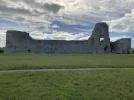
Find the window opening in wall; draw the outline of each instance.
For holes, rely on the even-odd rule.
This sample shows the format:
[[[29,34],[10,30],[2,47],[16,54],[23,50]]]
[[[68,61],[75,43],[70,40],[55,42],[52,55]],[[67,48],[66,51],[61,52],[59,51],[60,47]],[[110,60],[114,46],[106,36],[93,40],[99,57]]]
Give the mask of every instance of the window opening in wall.
[[[100,41],[104,41],[104,38],[100,38]]]
[[[101,44],[102,44],[104,40],[104,36],[102,34],[99,39],[100,43]]]

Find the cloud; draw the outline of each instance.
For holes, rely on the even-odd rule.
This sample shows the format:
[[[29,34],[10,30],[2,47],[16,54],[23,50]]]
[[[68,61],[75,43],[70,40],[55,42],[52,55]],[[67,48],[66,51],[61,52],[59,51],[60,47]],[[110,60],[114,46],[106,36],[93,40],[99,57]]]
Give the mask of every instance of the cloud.
[[[51,3],[53,4],[44,4],[44,8],[48,9],[47,10],[52,12],[55,13],[59,12],[59,10],[64,8],[65,7],[57,4]]]
[[[124,0],[126,1],[118,0],[112,0],[114,1],[108,0],[99,0],[101,1],[95,0],[1,0],[0,7],[0,16],[6,19],[10,19],[10,20],[19,22],[23,23],[27,23],[29,26],[28,30],[29,29],[31,31],[38,31],[40,30],[41,32],[50,30],[50,26],[53,21],[56,21],[64,23],[70,25],[85,25],[94,24],[101,21],[107,21],[112,24],[110,24],[110,30],[113,31],[115,30],[120,31],[123,27],[124,31],[133,30],[132,25],[128,26],[129,28],[130,29],[125,28],[125,30],[123,25],[113,25],[114,21],[119,20],[120,18],[125,16],[125,14],[130,13],[130,12],[133,8],[134,2],[133,0]],[[118,28],[116,26],[120,27],[117,29],[119,30],[115,29]]]
[[[0,30],[0,47],[5,47],[6,41],[6,30]]]
[[[58,28],[59,28],[59,26],[55,24],[51,27],[55,29]]]
[[[25,31],[29,32],[34,35],[38,39],[42,39],[46,38],[53,39],[87,39],[88,35],[80,35],[83,31],[83,33],[89,32],[97,22],[106,21],[109,25],[110,32],[119,32],[117,33],[126,32],[134,32],[134,10],[133,4],[134,6],[134,0],[83,0],[0,0],[0,26],[0,30],[9,30],[11,29]],[[8,23],[4,24],[2,24],[1,20],[4,20],[2,19],[10,21]],[[16,25],[11,24],[11,23],[15,23]],[[90,27],[88,31],[87,27]],[[58,31],[53,31],[53,30],[57,30]],[[37,34],[39,35],[35,35],[35,33]],[[75,32],[73,31],[78,30]],[[81,36],[80,38],[79,35]]]
[[[89,34],[85,33],[81,33],[75,34],[66,32],[58,31],[53,31],[52,34],[50,34],[44,33],[44,34],[38,31],[34,32],[31,32],[30,35],[33,39],[42,40],[46,39],[47,40],[82,40],[87,38],[88,39],[89,38]]]
[[[35,0],[20,0],[22,1],[18,0],[2,0],[0,6],[0,17],[5,19],[6,20],[10,20],[17,23],[20,23],[20,25],[23,23],[27,24],[29,31],[41,31],[41,32],[45,31],[49,31],[49,28],[51,24],[53,19],[53,15],[58,13],[60,10],[64,8],[62,5],[56,4],[52,2],[47,2],[41,3],[43,2],[38,2]],[[17,31],[17,28],[16,29]]]
[[[110,28],[110,32],[134,32],[134,26],[133,28],[134,24],[134,9],[129,13],[125,14],[125,16],[121,18],[114,20],[109,21],[106,23],[108,23],[110,27],[108,28]]]
[[[92,23],[94,24],[98,22],[106,20],[106,21],[113,20],[117,19],[124,16],[124,15],[132,10],[134,2],[133,0],[124,0],[126,1],[119,0],[115,0],[117,1],[113,0],[114,1],[109,0],[78,0],[72,1],[66,3],[65,1],[66,0],[62,0],[64,1],[62,2],[67,4],[63,4],[65,5],[65,10],[62,10],[62,14],[61,14],[62,16],[57,18],[57,19],[54,20],[58,20],[58,21],[66,23],[66,24],[75,25],[79,24],[84,25],[88,25]]]
[[[111,37],[110,40],[112,42],[114,42],[120,39],[125,38],[131,38],[128,36],[119,36],[117,37]]]
[[[28,10],[20,8],[12,8],[4,6],[0,6],[0,10],[3,14],[7,15],[5,14],[9,15],[14,14],[19,15],[23,15],[24,17],[24,15],[28,16],[31,15],[31,12]]]
[[[86,36],[79,38],[79,40],[87,40],[91,37],[89,36]]]

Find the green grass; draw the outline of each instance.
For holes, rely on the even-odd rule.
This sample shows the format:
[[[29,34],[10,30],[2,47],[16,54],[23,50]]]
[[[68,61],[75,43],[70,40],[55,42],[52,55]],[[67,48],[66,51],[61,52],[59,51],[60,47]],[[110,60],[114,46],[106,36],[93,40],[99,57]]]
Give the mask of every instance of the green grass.
[[[57,55],[33,54],[1,54],[0,57],[0,70],[4,70],[25,69],[34,69],[51,68],[86,68],[134,68],[134,55],[85,55]]]
[[[114,70],[112,71],[68,71],[48,72],[32,72],[26,73],[28,72],[16,73],[0,73],[0,100],[134,100],[134,70]]]

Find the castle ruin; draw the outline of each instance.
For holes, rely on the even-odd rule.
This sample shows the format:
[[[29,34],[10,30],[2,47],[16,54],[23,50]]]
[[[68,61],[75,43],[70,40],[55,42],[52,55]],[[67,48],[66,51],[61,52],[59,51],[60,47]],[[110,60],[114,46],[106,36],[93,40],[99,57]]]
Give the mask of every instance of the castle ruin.
[[[16,31],[7,31],[6,36],[6,53],[25,53],[29,52],[36,53],[57,54],[101,54],[116,53],[120,54],[125,53],[130,53],[131,49],[131,39],[129,38],[125,38],[118,40],[114,42],[110,42],[109,33],[109,29],[107,24],[103,22],[96,24],[91,36],[90,37],[88,40],[82,40],[84,41],[78,40],[73,40],[69,41],[63,40],[36,40],[31,38],[28,33],[24,32]]]

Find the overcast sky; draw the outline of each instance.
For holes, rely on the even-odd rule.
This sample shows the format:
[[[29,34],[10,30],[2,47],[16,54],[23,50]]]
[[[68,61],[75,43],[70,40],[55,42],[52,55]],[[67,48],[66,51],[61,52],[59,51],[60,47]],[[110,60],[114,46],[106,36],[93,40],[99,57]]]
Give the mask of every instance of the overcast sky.
[[[1,47],[5,46],[6,36],[6,31],[9,30],[16,30],[29,32],[31,37],[35,39],[42,39],[71,40],[82,40],[87,39],[89,38],[91,34],[95,24],[99,22],[106,22],[109,26],[110,35],[111,41],[114,41],[118,39],[123,38],[129,37],[132,38],[132,47],[134,47],[134,0],[0,0],[0,47]]]

